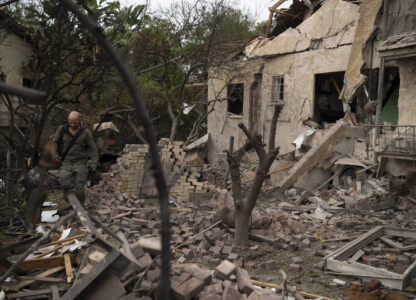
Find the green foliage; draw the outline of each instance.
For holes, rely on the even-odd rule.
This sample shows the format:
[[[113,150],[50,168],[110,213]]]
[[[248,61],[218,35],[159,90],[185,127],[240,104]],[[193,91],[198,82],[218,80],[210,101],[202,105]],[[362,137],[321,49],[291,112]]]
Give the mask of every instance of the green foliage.
[[[157,112],[165,115],[159,122],[167,122],[163,127],[169,131],[162,131],[161,136],[179,139],[185,139],[191,130],[193,123],[206,113],[207,93],[206,88],[194,88],[188,87],[195,83],[206,83],[209,66],[222,60],[228,55],[242,50],[245,44],[253,36],[254,23],[250,18],[239,10],[231,7],[225,1],[219,0],[203,1],[173,3],[169,9],[160,12],[146,22],[142,29],[132,40],[130,46],[135,55],[134,64],[139,66],[139,77],[146,77],[146,82],[151,83],[152,90],[158,86],[160,99],[152,102]],[[198,105],[186,116],[183,112],[185,105]],[[160,111],[159,103],[165,104],[165,109]],[[178,129],[173,126],[175,118],[178,122]],[[173,130],[176,130],[179,136],[174,136]],[[142,85],[144,91],[148,86]],[[154,110],[150,106],[151,113]]]
[[[101,26],[110,40],[117,48],[129,68],[136,77],[150,113],[151,118],[160,117],[155,123],[160,136],[185,139],[192,133],[196,137],[204,132],[191,132],[193,125],[198,122],[198,128],[204,128],[201,118],[206,118],[207,89],[204,85],[193,86],[197,83],[206,83],[209,66],[217,63],[232,53],[240,51],[256,31],[253,20],[241,11],[232,7],[226,0],[217,0],[173,3],[170,8],[152,15],[148,15],[146,5],[122,6],[119,1],[91,0],[77,0],[78,5]],[[43,108],[43,115],[47,116],[56,105],[76,104],[92,114],[102,111],[107,107],[120,103],[131,104],[130,98],[119,75],[110,62],[106,54],[97,46],[96,42],[72,14],[65,11],[59,4],[58,0],[19,1],[8,8],[8,12],[24,26],[30,29],[36,54],[26,68],[33,76],[35,87],[47,92],[50,97]],[[184,114],[184,108],[188,105],[196,105],[189,114]]]

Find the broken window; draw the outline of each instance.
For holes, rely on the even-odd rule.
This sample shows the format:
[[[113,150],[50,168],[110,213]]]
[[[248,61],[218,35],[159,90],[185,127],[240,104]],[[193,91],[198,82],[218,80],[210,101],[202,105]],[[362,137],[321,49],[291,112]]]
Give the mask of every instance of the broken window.
[[[243,104],[244,88],[244,84],[240,83],[236,84],[229,84],[227,88],[228,108],[228,112],[234,114],[238,115],[242,115],[243,113]]]
[[[27,78],[24,77],[22,80],[22,84],[24,87],[33,88],[33,81],[31,79]]]
[[[341,100],[339,100],[339,94],[342,88],[343,84],[344,72],[335,72],[337,73],[317,74],[315,76],[315,90],[314,113],[314,120],[319,123],[327,122],[328,123],[334,123],[338,120],[344,117],[343,105]]]
[[[384,82],[384,87],[385,93],[383,99],[383,105],[381,113],[381,124],[393,124],[397,125],[399,116],[398,105],[399,92],[400,82],[399,68],[395,67],[389,67],[391,68],[386,68]]]
[[[272,87],[272,101],[280,101],[284,100],[284,76],[273,76]]]

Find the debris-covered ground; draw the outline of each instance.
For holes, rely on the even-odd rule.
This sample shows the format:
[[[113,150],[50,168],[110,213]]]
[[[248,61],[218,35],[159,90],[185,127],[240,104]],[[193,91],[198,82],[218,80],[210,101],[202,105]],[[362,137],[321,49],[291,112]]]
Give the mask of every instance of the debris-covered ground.
[[[369,168],[359,180],[349,171],[336,182],[310,192],[297,187],[286,190],[277,189],[267,179],[252,215],[249,245],[245,247],[235,246],[233,235],[233,204],[231,192],[223,188],[225,164],[184,168],[177,158],[182,154],[179,146],[164,146],[168,149],[162,157],[171,167],[169,176],[174,187],[170,204],[171,258],[171,295],[176,299],[283,299],[282,295],[297,299],[408,299],[416,298],[416,281],[412,274],[416,259],[416,206],[411,185],[401,179],[379,178]],[[90,188],[85,210],[72,197],[67,204],[59,192],[52,191],[44,205],[41,226],[37,227],[38,234],[44,234],[40,242],[36,242],[35,234],[26,234],[16,225],[12,242],[4,242],[1,251],[3,277],[7,269],[14,268],[6,277],[1,288],[8,298],[97,299],[153,299],[158,297],[161,271],[160,216],[157,198],[139,192],[144,186],[149,193],[152,182],[147,177],[144,165],[146,155],[143,146],[126,146],[126,152],[96,186]],[[243,187],[247,188],[256,171],[256,162],[248,159],[241,164]],[[72,210],[69,203],[79,214],[61,222]],[[359,198],[372,203],[373,207],[360,207]],[[23,256],[28,255],[17,267],[14,263]],[[56,230],[49,235],[44,233],[53,226]],[[133,171],[138,169],[142,176],[138,179]],[[133,187],[132,182],[139,181],[144,183]]]

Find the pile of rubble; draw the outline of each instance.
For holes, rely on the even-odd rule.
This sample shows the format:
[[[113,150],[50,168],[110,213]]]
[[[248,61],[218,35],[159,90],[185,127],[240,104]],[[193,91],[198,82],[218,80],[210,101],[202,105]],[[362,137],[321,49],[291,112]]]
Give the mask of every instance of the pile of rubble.
[[[302,158],[298,161],[279,161],[271,169],[271,180],[267,182],[251,216],[249,238],[256,243],[247,248],[234,247],[234,204],[231,192],[224,188],[225,168],[220,166],[191,167],[186,165],[183,145],[160,143],[161,159],[170,191],[171,274],[171,292],[175,299],[283,299],[276,292],[300,299],[309,294],[299,291],[288,283],[304,273],[311,274],[311,269],[342,278],[377,278],[385,286],[403,291],[414,283],[412,276],[416,264],[416,221],[412,216],[416,210],[411,194],[396,193],[389,178],[377,176],[374,165],[368,165],[346,156],[332,155],[315,165],[309,165],[308,173],[314,168],[331,171],[312,186],[299,179],[300,169],[308,163]],[[99,184],[89,189],[88,213],[73,198],[68,200],[78,214],[80,220],[54,228],[61,233],[55,236],[45,233],[43,241],[34,247],[31,239],[0,249],[1,258],[8,259],[23,251],[33,253],[10,273],[2,286],[9,298],[21,298],[37,295],[51,295],[57,299],[59,295],[66,299],[78,298],[99,299],[109,295],[114,299],[158,298],[161,269],[160,215],[147,147],[143,145],[126,145],[124,153]],[[246,159],[241,167],[243,189],[255,176],[256,162]],[[296,169],[289,176],[294,183],[289,189],[279,190],[269,184],[292,168]],[[259,279],[258,269],[275,275],[263,281],[280,283],[272,284],[251,279]],[[347,282],[336,278],[328,287],[348,286]],[[3,266],[3,272],[17,265],[10,262]],[[48,288],[34,290],[47,282]],[[351,293],[368,291],[352,288]],[[28,263],[33,267],[25,269]]]
[[[34,238],[11,244],[2,250],[4,257],[10,258],[14,255],[25,252],[13,266],[15,270],[7,275],[7,280],[1,284],[9,299],[51,295],[53,299],[59,299],[60,295],[65,299],[79,298],[98,299],[136,299],[137,296],[155,298],[159,291],[159,282],[161,271],[161,247],[159,233],[159,222],[155,220],[158,213],[157,207],[145,204],[144,200],[126,201],[125,197],[118,198],[128,206],[118,208],[121,213],[114,215],[105,211],[92,209],[89,211],[97,213],[98,218],[86,212],[73,196],[69,196],[69,201],[78,213],[79,220],[70,221],[70,228],[66,228],[74,213],[60,219],[37,243]],[[282,299],[274,294],[280,286],[272,285],[275,290],[265,287],[255,288],[246,270],[242,268],[243,262],[230,246],[226,246],[223,241],[233,237],[225,230],[217,227],[220,222],[212,224],[211,219],[214,213],[200,212],[190,216],[190,209],[182,208],[171,208],[172,234],[172,254],[178,264],[173,264],[171,272],[171,290],[175,299],[190,299],[198,295],[200,299],[237,299],[244,297],[250,299]],[[197,256],[202,257],[209,269],[193,264],[179,264],[187,261],[198,260]],[[285,284],[285,290],[297,295],[296,289]],[[29,275],[20,276],[21,271]],[[93,222],[100,227],[95,228]]]
[[[151,170],[148,145],[129,144],[124,147],[122,156],[117,159],[117,163],[111,166],[109,173],[102,174],[102,181],[93,187],[93,193],[101,195],[105,194],[110,195],[125,193],[149,197],[157,197],[157,190]],[[183,142],[174,142],[173,144],[159,143],[160,149],[161,161],[164,171],[165,178],[169,184],[171,197],[177,202],[188,201],[191,193],[205,193],[215,187],[207,182],[200,182],[201,172],[201,168],[187,166],[185,160],[185,154]]]

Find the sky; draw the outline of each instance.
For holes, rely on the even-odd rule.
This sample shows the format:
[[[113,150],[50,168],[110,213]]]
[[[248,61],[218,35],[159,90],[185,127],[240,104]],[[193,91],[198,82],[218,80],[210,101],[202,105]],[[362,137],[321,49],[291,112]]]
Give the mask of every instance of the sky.
[[[270,7],[278,1],[276,0],[271,1],[267,0],[235,0],[233,3],[244,12],[250,13],[253,17],[256,22],[264,21],[268,19],[269,15],[268,7]],[[159,7],[167,8],[175,0],[149,0],[151,10],[155,10]],[[142,0],[120,0],[120,2],[128,5],[131,4],[142,4],[145,2]],[[293,0],[288,0],[279,8],[289,7]]]

